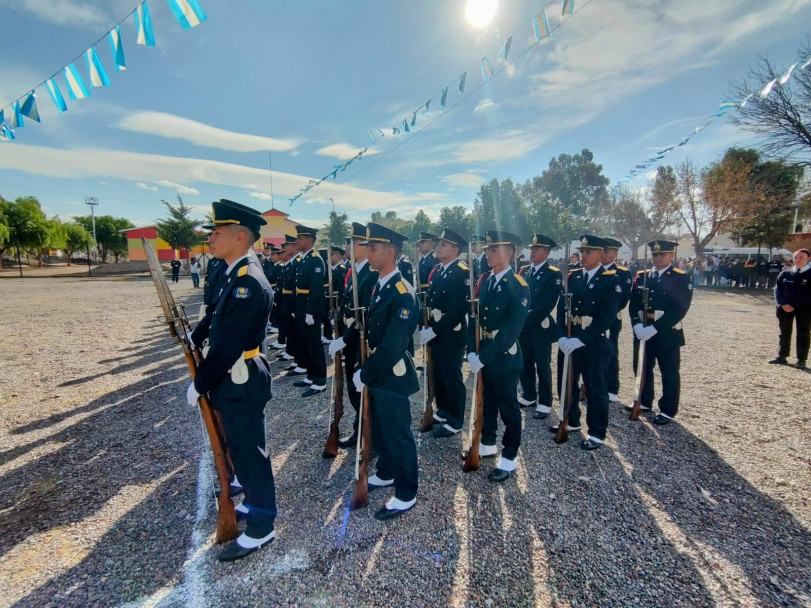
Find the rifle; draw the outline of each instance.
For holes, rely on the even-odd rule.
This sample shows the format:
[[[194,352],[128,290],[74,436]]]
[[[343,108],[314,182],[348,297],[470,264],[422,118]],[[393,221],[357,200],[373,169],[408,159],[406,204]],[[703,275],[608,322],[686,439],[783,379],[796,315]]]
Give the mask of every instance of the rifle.
[[[560,444],[565,443],[568,439],[568,419],[571,409],[573,401],[572,397],[573,381],[573,367],[570,354],[565,354],[563,364],[561,390],[560,398],[561,412],[559,425],[554,439],[555,443]],[[572,330],[572,295],[569,290],[568,279],[568,272],[564,272],[564,289],[565,315],[567,331],[567,337],[571,338]],[[567,242],[565,249],[565,259],[568,260],[570,246]]]
[[[464,473],[479,469],[479,448],[481,437],[483,421],[483,382],[481,370],[474,377],[474,390],[472,391],[469,430],[470,443],[463,467]],[[477,307],[479,301],[476,297],[473,265],[472,260],[472,252],[468,250],[468,262],[470,277],[470,296],[471,316],[474,320],[474,329],[475,351],[478,355],[480,349],[481,327]]]
[[[434,374],[431,347],[422,343],[423,360],[425,365],[425,378],[423,386],[423,397],[424,413],[419,430],[422,433],[430,431],[433,426],[433,409],[432,405],[434,398]],[[427,307],[427,294],[422,289],[421,279],[418,266],[417,271],[417,293],[422,309],[422,323],[423,327],[427,328],[429,323],[429,319]]]
[[[322,458],[335,458],[338,453],[339,426],[343,413],[343,403],[344,381],[342,359],[340,351],[334,358],[334,369],[330,394],[329,431],[327,440],[322,454]],[[329,302],[330,313],[333,319],[335,339],[339,338],[338,329],[338,312],[337,297],[333,291],[332,264],[328,262],[327,272],[328,276]],[[331,252],[331,248],[328,243],[328,256]]]
[[[355,469],[355,486],[350,505],[350,511],[368,506],[368,464],[370,457],[371,429],[371,418],[369,408],[369,394],[368,387],[364,386],[361,394],[360,409],[360,417],[356,450]],[[359,302],[358,284],[354,246],[353,242],[350,246],[352,292],[353,298],[353,310],[355,317],[355,322],[359,332],[360,366],[360,370],[367,359],[367,346],[364,313],[365,309],[361,308]]]
[[[635,382],[635,397],[632,410],[629,416],[629,420],[634,421],[639,419],[641,410],[641,394],[644,389],[645,379],[646,355],[646,341],[640,340],[638,348],[638,358]],[[643,315],[642,324],[646,326],[648,322],[649,296],[649,290],[647,287],[647,279],[648,273],[647,264],[643,276]]]
[[[237,527],[235,509],[228,490],[232,476],[232,469],[227,451],[224,435],[214,411],[205,395],[201,395],[198,400],[199,412],[210,442],[221,491],[217,499],[218,507],[218,521],[216,535],[216,542],[221,543],[235,539],[239,534]],[[141,237],[149,266],[150,273],[156,288],[169,332],[173,339],[181,345],[193,381],[196,376],[197,366],[201,356],[198,350],[192,347],[187,335],[191,328],[184,310],[176,305],[155,253],[145,237]]]

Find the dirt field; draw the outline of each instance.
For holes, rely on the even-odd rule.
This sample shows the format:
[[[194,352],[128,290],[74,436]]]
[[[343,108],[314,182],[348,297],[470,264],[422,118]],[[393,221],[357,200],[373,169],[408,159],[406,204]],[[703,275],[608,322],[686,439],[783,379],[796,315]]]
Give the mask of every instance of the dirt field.
[[[280,509],[275,543],[239,563],[226,565],[216,563],[210,457],[204,446],[197,413],[184,403],[188,375],[182,355],[163,327],[153,285],[148,279],[8,278],[0,286],[0,607],[91,606],[652,606],[811,606],[811,427],[808,414],[811,374],[764,363],[776,350],[777,326],[770,296],[709,290],[697,292],[685,325],[688,344],[682,351],[682,401],[677,423],[658,429],[647,420],[631,424],[621,409],[612,410],[607,447],[590,454],[579,449],[575,436],[565,446],[554,445],[546,423],[531,419],[532,408],[523,409],[524,431],[517,475],[501,486],[486,481],[493,460],[473,474],[461,473],[462,438],[418,438],[421,488],[415,509],[392,523],[377,522],[371,515],[386,497],[373,492],[369,509],[348,513],[354,452],[342,452],[334,462],[320,458],[328,424],[326,398],[304,401],[280,369],[266,420]],[[622,400],[631,400],[630,333],[627,323],[621,337]],[[174,293],[195,315],[202,295],[185,276]],[[421,415],[421,393],[412,398],[415,426]]]

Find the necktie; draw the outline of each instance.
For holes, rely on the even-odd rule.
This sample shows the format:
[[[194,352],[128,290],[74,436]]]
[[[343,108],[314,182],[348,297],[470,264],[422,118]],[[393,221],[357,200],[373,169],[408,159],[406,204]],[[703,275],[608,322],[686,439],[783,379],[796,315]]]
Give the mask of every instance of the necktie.
[[[658,280],[659,276],[659,272],[658,270],[654,270],[652,274],[653,281],[654,280]]]
[[[490,278],[489,284],[488,291],[492,291],[495,287],[496,283],[496,278],[493,274]]]

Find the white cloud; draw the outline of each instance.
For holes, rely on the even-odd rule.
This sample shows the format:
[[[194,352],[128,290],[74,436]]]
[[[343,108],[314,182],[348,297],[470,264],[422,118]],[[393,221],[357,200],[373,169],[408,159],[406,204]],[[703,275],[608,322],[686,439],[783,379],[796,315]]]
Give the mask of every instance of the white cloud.
[[[520,158],[540,146],[543,142],[536,133],[520,130],[512,130],[500,134],[493,137],[464,142],[451,147],[449,151],[452,153],[454,159],[465,163],[479,163],[489,161],[497,161]]]
[[[463,173],[456,173],[444,176],[441,180],[453,186],[470,187],[477,187],[485,181],[478,173],[478,171],[470,170]]]
[[[35,15],[44,21],[58,25],[104,25],[108,23],[108,19],[105,13],[90,4],[71,0],[21,0],[0,0],[0,5],[6,5],[18,10],[24,10]]]
[[[473,110],[474,113],[479,113],[494,109],[498,106],[492,99],[486,98],[481,100]]]
[[[345,143],[339,143],[326,146],[316,150],[316,154],[330,157],[345,161],[353,157],[364,148]],[[370,147],[364,155],[365,156],[369,156],[380,153],[377,149]]]
[[[174,190],[180,194],[184,194],[199,195],[199,191],[197,189],[178,183],[167,180],[158,180],[156,183],[161,186],[165,186]]]
[[[151,186],[146,184],[142,182],[136,182],[135,186],[144,190],[153,191],[157,191],[159,187],[155,186]]]
[[[249,134],[233,132],[170,114],[157,112],[137,112],[118,121],[114,126],[124,130],[149,134],[167,138],[184,140],[196,145],[230,151],[243,152],[272,151],[290,151],[299,146],[302,140],[296,139],[277,139]]]
[[[248,193],[250,196],[258,199],[267,200],[272,200],[272,196],[269,194],[264,192],[258,191],[253,191]]]

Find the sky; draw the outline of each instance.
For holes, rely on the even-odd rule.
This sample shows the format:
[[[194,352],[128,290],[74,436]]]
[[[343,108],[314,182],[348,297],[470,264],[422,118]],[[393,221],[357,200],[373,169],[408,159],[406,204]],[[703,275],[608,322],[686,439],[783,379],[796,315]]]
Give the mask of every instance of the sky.
[[[359,1],[199,0],[209,19],[188,31],[181,30],[164,0],[149,0],[157,46],[137,46],[132,16],[120,24],[128,70],[115,73],[106,33],[137,6],[135,0],[0,0],[0,108],[7,106],[76,58],[95,43],[112,85],[93,89],[89,98],[69,101],[63,76],[56,77],[69,108],[59,116],[44,88],[36,89],[41,125],[28,120],[13,142],[0,141],[0,195],[7,199],[36,195],[48,216],[88,215],[87,196],[99,199],[96,211],[148,225],[167,214],[160,200],[175,202],[178,192],[200,218],[220,198],[235,200],[264,211],[274,206],[306,224],[322,225],[333,208],[363,222],[376,210],[410,218],[421,209],[436,219],[442,206],[472,204],[481,184],[493,178],[522,182],[542,172],[556,155],[590,149],[613,185],[632,168],[690,133],[726,99],[730,81],[741,79],[761,55],[787,68],[807,41],[811,0],[575,0],[575,15],[561,17],[561,1],[500,0],[491,23],[477,27],[465,16],[467,0]],[[717,160],[730,145],[750,145],[753,139],[723,118],[661,162],[674,164],[689,158],[701,165]],[[365,157],[289,205],[289,200],[312,179],[320,178],[367,146]],[[545,7],[553,35],[536,45],[530,19]],[[429,112],[419,114],[410,133],[392,136],[393,129],[431,98]],[[479,66],[486,56],[497,74],[485,82]],[[508,35],[514,34],[506,63],[497,57]],[[378,127],[387,135],[372,144],[365,133]],[[468,72],[463,96],[456,92],[461,73]],[[75,65],[90,86],[83,57]],[[440,108],[441,91],[449,86],[446,110]],[[641,175],[631,185],[643,186],[647,179]]]

